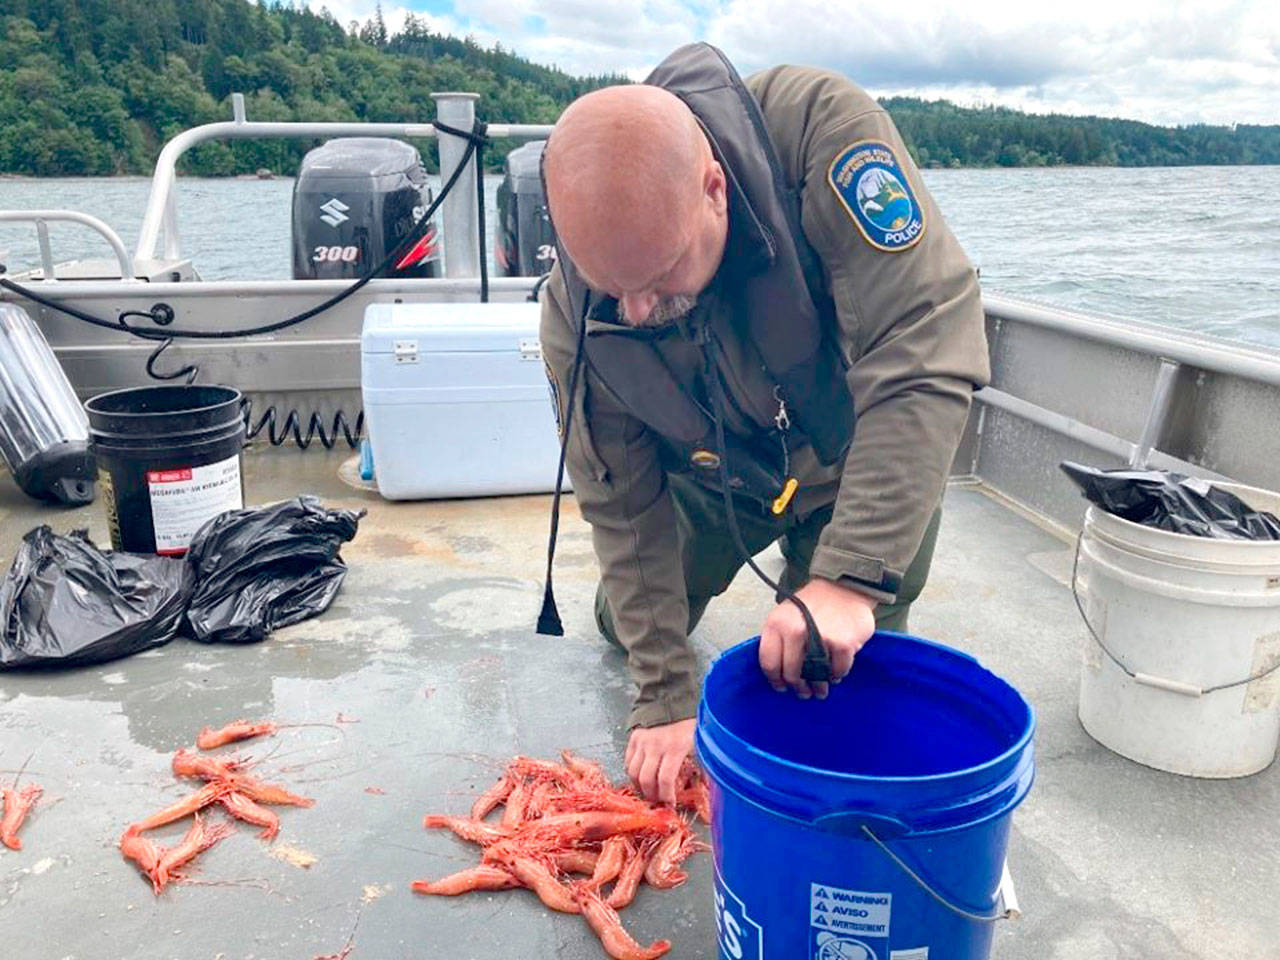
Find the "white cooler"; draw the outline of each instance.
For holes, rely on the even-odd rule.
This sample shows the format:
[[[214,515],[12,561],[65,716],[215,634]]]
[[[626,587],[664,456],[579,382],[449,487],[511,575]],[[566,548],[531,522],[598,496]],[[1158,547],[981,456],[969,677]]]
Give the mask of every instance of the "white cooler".
[[[538,337],[540,306],[534,302],[491,303],[373,304],[366,309],[362,337],[362,389],[366,431],[371,445],[375,479],[381,496],[394,500],[524,494],[553,490],[560,447]]]

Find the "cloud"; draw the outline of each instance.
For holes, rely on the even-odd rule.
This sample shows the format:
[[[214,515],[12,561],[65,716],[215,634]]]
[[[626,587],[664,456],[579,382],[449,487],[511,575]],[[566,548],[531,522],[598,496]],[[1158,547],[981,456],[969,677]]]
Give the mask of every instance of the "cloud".
[[[617,0],[609,3],[587,0],[453,0],[456,13],[487,34],[497,34],[504,45],[537,62],[554,64],[574,74],[618,73],[643,76],[670,51],[696,37],[701,30],[698,7],[675,0]],[[535,19],[540,28],[535,34],[520,27]]]
[[[779,62],[811,63],[839,70],[877,93],[906,92],[963,100],[972,98],[1047,111],[1105,113],[1168,122],[1253,120],[1280,122],[1280,5],[1252,0],[1197,4],[1164,0],[1082,0],[1053,6],[980,0],[961,6],[930,0],[889,8],[860,3],[834,30],[832,7],[813,0],[729,0],[709,27],[709,39],[723,47],[745,71]],[[785,16],[788,30],[772,32],[767,26]]]
[[[969,103],[998,103],[1038,112],[1089,113],[1131,117],[1160,123],[1229,122],[1280,123],[1280,4],[1272,0],[1082,0],[1046,5],[1020,0],[971,0],[962,6],[946,0],[916,0],[904,5],[850,0],[617,0],[407,0],[409,6],[430,7],[431,29],[502,45],[532,60],[578,74],[621,73],[638,80],[677,46],[703,38],[720,46],[743,73],[781,63],[802,63],[838,70],[878,95],[902,93]],[[341,23],[371,16],[375,0],[336,0],[327,4]],[[383,16],[392,30],[404,21],[406,6],[386,4]]]

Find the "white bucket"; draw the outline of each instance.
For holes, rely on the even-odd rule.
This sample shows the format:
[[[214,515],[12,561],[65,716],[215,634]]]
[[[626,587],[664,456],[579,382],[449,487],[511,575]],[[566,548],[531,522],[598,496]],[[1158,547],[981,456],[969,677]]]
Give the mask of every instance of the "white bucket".
[[[1093,637],[1087,637],[1078,711],[1085,730],[1104,746],[1139,763],[1178,774],[1216,778],[1247,776],[1266,768],[1275,757],[1280,735],[1280,636],[1280,542],[1251,542],[1194,537],[1141,526],[1091,506],[1086,515],[1078,566],[1079,601]],[[1280,514],[1280,494],[1250,487],[1221,483],[1254,508]]]

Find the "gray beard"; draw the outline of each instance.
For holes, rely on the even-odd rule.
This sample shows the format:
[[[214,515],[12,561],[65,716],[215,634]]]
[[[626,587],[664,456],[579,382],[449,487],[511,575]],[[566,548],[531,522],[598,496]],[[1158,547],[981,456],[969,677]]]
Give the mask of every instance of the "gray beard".
[[[622,323],[633,328],[655,328],[669,325],[691,313],[697,304],[697,296],[678,295],[659,300],[645,318],[637,319],[628,316],[620,302],[618,308],[618,316]]]

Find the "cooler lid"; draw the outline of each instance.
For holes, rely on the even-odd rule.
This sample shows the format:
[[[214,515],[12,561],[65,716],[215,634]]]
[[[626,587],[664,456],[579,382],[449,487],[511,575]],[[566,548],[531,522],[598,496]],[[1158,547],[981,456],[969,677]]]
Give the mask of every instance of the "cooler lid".
[[[441,303],[373,304],[366,308],[362,337],[362,355],[393,354],[406,350],[406,341],[414,342],[416,354],[452,352],[527,353],[538,340],[541,310],[538,303],[521,301],[513,303]]]

